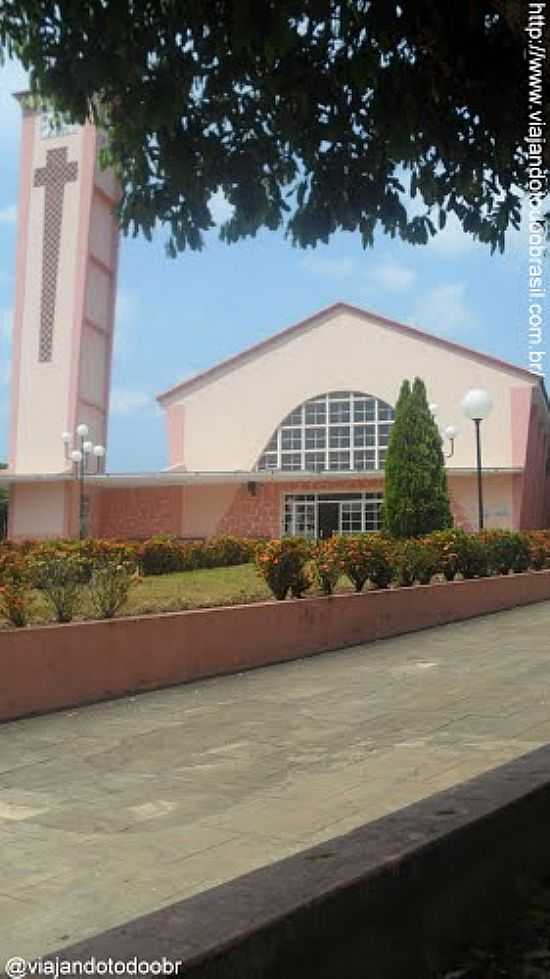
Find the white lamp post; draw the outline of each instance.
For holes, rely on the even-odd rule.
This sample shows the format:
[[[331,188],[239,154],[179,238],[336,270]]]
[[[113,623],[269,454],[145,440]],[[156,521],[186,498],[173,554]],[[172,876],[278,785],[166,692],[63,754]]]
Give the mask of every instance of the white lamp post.
[[[61,437],[65,447],[65,458],[73,463],[75,478],[79,480],[80,491],[79,510],[79,535],[82,540],[86,535],[86,514],[84,488],[85,477],[90,474],[88,468],[88,461],[91,455],[95,456],[96,464],[96,473],[100,472],[106,450],[102,444],[95,445],[88,439],[89,433],[88,426],[82,423],[77,426],[74,442],[79,447],[71,449],[73,442],[70,432],[63,432]]]
[[[492,407],[492,402],[488,393],[482,389],[471,389],[464,397],[461,404],[462,409],[465,416],[474,422],[476,434],[477,482],[478,488],[478,517],[479,529],[482,530],[484,526],[483,506],[482,477],[481,442],[480,427],[481,421],[489,415]]]
[[[445,428],[443,432],[444,437],[450,442],[450,452],[444,456],[446,458],[451,458],[454,453],[454,446],[455,440],[461,432],[458,427],[450,425]]]
[[[446,438],[450,443],[450,452],[446,453],[444,451],[444,457],[447,459],[451,458],[454,454],[454,442],[461,431],[456,427],[451,425],[446,427],[442,432],[440,432],[442,439]],[[429,403],[429,409],[435,422],[437,423],[437,415],[439,407],[436,403]]]

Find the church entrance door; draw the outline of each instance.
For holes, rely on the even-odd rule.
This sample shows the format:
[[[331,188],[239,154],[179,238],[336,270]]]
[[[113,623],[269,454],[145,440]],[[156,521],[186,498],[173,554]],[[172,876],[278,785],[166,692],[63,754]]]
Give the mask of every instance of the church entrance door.
[[[340,504],[336,502],[319,502],[318,507],[318,535],[319,539],[327,539],[339,531],[339,518]]]

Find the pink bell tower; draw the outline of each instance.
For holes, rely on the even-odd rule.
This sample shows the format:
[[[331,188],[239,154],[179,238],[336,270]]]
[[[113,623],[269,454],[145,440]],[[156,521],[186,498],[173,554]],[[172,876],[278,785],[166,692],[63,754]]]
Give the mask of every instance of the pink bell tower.
[[[73,433],[80,422],[88,425],[90,442],[106,445],[118,256],[119,229],[113,211],[120,190],[112,170],[101,170],[98,161],[101,137],[93,125],[57,125],[50,114],[35,107],[27,94],[17,95],[23,114],[16,266],[9,471],[17,476],[64,474],[70,469],[62,439],[63,432]],[[26,534],[45,532],[62,535],[71,532],[71,492],[67,481],[28,482],[24,480],[13,485],[10,506],[10,531],[15,537],[24,524]]]

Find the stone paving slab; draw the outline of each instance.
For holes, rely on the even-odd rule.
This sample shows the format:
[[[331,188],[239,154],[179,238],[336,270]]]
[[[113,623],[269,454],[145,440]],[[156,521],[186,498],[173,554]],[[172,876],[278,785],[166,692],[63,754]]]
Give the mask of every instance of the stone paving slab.
[[[550,740],[550,603],[544,603],[309,659],[3,725],[0,734],[0,963],[12,955],[34,958],[335,836],[518,756]]]

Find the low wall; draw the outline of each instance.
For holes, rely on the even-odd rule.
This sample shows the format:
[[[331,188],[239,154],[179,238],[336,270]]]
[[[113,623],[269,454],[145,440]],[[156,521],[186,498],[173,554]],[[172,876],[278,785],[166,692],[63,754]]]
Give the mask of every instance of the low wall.
[[[47,626],[0,632],[0,720],[121,696],[128,693],[164,687],[224,673],[230,673],[354,645],[535,602],[550,599],[550,570],[516,575],[339,596],[275,602],[120,619]]]
[[[427,979],[456,964],[462,947],[489,939],[521,895],[527,881],[544,877],[550,870],[550,846],[547,829],[550,818],[550,745],[519,759],[325,843],[55,953],[60,962],[86,962],[111,958],[126,963],[168,960],[181,963],[177,974],[192,979],[401,979]]]

